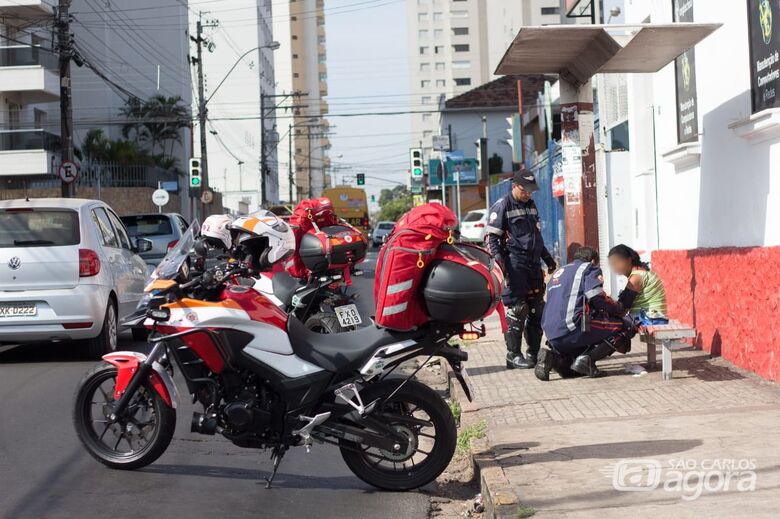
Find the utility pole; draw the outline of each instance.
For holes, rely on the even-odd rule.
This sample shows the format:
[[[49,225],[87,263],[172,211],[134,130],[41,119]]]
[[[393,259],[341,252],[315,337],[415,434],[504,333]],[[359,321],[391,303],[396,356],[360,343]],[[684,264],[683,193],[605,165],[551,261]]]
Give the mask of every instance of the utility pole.
[[[206,41],[202,36],[204,27],[217,27],[217,22],[202,23],[202,17],[204,13],[200,11],[198,20],[196,24],[196,37],[189,37],[197,45],[197,57],[193,60],[197,65],[198,91],[198,118],[200,129],[200,144],[201,154],[200,158],[201,172],[201,192],[208,189],[209,185],[206,122],[207,114],[203,69],[203,59],[202,46]],[[202,207],[205,216],[206,207],[204,203]]]
[[[261,138],[260,161],[260,169],[261,191],[260,207],[263,207],[267,201],[267,190],[266,155],[266,137],[265,114],[265,101],[266,95],[261,90],[260,97],[260,122]]]
[[[313,194],[312,185],[313,176],[312,175],[312,151],[311,134],[311,130],[312,126],[307,126],[307,131],[308,159],[307,163],[308,169],[308,198],[312,198]]]
[[[203,26],[200,14],[196,26],[196,38],[192,39],[196,42],[197,50],[197,59],[198,95],[199,99],[198,110],[198,117],[200,129],[201,165],[202,186],[205,190],[209,185],[207,147],[207,139],[206,126],[207,112],[204,89],[202,49],[203,37],[202,39]]]
[[[69,8],[72,0],[59,0],[57,15],[59,63],[60,83],[61,140],[61,164],[73,159],[72,112],[71,78],[70,71],[70,64],[72,53],[71,37],[69,23]],[[61,196],[69,199],[75,195],[75,183],[67,183],[63,181],[61,185]]]
[[[293,134],[293,125],[290,123],[288,133],[288,178],[289,200],[290,204],[292,204],[294,199],[293,196],[293,171],[292,164],[293,156],[292,152]]]

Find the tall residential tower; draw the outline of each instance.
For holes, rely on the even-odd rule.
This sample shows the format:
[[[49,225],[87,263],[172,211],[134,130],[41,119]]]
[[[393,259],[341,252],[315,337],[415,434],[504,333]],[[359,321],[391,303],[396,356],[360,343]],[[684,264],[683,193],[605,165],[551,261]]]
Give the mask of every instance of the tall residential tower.
[[[432,136],[438,132],[439,122],[437,113],[440,101],[472,89],[494,78],[493,72],[505,51],[521,26],[560,23],[560,1],[555,0],[407,0],[407,18],[412,112],[430,112],[412,114],[412,145],[422,143],[428,157]]]

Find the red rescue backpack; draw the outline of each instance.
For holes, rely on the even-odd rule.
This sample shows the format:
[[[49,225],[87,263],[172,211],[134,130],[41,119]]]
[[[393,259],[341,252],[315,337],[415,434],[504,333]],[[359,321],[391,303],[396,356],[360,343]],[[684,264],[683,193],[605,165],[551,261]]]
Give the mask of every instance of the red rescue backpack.
[[[399,219],[379,253],[377,263],[374,292],[376,307],[375,321],[378,325],[391,329],[404,331],[413,329],[430,320],[425,311],[419,289],[427,267],[433,259],[440,244],[444,242],[452,243],[457,221],[453,212],[442,204],[428,203],[414,208]]]
[[[325,196],[320,198],[301,200],[295,208],[289,222],[296,239],[296,251],[290,259],[285,262],[285,270],[292,276],[298,278],[304,278],[308,277],[308,271],[299,253],[301,241],[305,234],[316,227],[320,228],[337,224],[339,220],[334,211],[331,200]]]

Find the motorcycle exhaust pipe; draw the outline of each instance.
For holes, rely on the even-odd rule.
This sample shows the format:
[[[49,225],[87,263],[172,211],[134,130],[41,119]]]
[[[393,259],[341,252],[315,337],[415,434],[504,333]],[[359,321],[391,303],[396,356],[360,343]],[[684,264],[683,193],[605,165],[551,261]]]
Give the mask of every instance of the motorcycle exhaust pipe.
[[[217,428],[217,422],[215,418],[210,418],[202,413],[194,412],[193,414],[191,426],[191,432],[208,435],[215,435]]]

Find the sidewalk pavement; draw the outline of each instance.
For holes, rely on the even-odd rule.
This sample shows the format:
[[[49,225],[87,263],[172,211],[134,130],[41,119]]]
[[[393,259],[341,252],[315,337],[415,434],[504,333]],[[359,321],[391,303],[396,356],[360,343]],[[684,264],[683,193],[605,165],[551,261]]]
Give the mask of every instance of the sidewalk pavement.
[[[736,517],[780,517],[780,387],[694,349],[674,352],[674,379],[663,382],[660,369],[637,377],[625,371],[626,364],[645,363],[646,345],[636,342],[631,354],[615,354],[598,365],[610,375],[599,379],[562,379],[553,372],[550,382],[537,381],[532,370],[505,370],[505,347],[496,320],[490,320],[488,337],[467,347],[470,356],[467,367],[475,395],[473,404],[463,404],[464,423],[487,422],[486,439],[471,446],[481,473],[483,493],[498,517],[525,517],[536,511],[535,517],[663,518]]]

